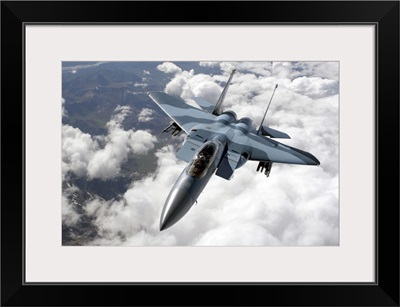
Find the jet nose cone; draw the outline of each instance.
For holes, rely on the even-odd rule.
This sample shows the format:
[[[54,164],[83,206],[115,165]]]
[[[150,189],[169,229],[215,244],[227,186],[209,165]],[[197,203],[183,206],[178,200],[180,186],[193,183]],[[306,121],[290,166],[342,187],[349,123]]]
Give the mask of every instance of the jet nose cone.
[[[164,230],[172,226],[184,216],[190,209],[194,202],[190,195],[186,189],[174,189],[169,195],[163,208],[160,221],[160,231]]]
[[[160,223],[160,231],[162,231],[168,228],[174,224],[167,222],[169,221],[164,220],[161,220]]]

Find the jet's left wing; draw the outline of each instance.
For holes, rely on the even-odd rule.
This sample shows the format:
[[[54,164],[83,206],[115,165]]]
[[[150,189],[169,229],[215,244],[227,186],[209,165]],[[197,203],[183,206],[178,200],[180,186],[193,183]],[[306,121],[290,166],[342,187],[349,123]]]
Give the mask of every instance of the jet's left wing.
[[[215,107],[215,105],[208,101],[200,97],[193,97],[193,99],[201,108],[209,113],[213,113],[212,112]]]
[[[181,128],[187,133],[189,132],[192,127],[198,124],[209,124],[214,122],[216,116],[205,111],[194,107],[187,104],[182,100],[178,98],[173,97],[162,92],[150,92],[149,97]]]
[[[296,148],[285,145],[273,140],[269,139],[253,134],[251,134],[247,143],[249,148],[250,154],[249,160],[262,161],[268,161],[272,162],[292,164],[313,165],[319,165],[320,163],[318,159],[311,154],[307,152],[300,150]]]

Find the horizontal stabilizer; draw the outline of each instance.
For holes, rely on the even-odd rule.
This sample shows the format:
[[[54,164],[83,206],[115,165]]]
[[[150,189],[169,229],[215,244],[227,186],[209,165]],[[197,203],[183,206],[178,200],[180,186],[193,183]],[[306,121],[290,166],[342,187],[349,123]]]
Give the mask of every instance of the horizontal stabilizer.
[[[210,113],[212,113],[213,110],[215,106],[216,105],[200,97],[194,97],[193,100],[204,110]]]
[[[275,138],[290,139],[290,137],[289,135],[285,133],[268,127],[262,126],[261,129],[261,134],[265,136],[270,136],[268,137]]]

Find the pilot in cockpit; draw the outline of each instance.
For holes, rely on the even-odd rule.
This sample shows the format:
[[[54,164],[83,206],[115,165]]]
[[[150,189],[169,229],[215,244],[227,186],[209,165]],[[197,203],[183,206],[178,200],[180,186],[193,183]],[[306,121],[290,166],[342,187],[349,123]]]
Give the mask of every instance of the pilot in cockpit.
[[[199,152],[197,156],[189,166],[187,171],[189,175],[193,176],[200,177],[205,173],[208,168],[209,164],[211,163],[211,159],[213,155],[215,150],[215,146],[208,144]]]

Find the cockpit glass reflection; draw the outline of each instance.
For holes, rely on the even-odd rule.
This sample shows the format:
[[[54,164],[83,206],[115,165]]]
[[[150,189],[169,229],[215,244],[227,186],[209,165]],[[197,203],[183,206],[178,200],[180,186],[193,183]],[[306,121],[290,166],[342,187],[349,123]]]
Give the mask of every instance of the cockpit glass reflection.
[[[191,162],[188,166],[187,169],[187,173],[189,176],[193,176],[197,178],[201,178],[206,174],[208,169],[214,160],[217,152],[217,145],[213,142],[211,142],[204,145],[203,146],[199,151],[197,155],[193,158]]]

